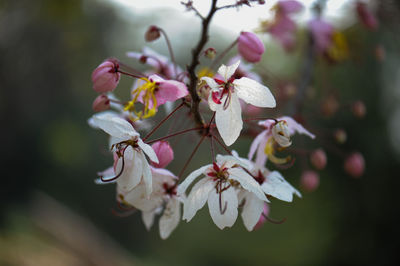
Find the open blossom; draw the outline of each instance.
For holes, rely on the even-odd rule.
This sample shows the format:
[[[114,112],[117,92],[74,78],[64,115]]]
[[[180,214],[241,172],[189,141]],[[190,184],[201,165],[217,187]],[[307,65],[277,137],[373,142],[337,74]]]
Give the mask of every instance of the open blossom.
[[[192,172],[178,187],[177,191],[178,195],[184,195],[188,187],[200,176],[204,176],[192,188],[187,198],[184,202],[183,219],[187,221],[191,220],[199,209],[201,209],[208,201],[209,212],[215,224],[221,229],[225,227],[231,227],[237,219],[238,211],[238,193],[244,190],[250,193],[262,201],[268,201],[260,186],[243,168],[248,168],[248,165],[243,161],[231,156],[224,156],[218,155],[216,162],[202,167]],[[247,215],[258,217],[251,217],[257,221],[260,214],[249,212]]]
[[[178,225],[181,218],[181,212],[180,207],[181,201],[176,193],[176,182],[177,178],[174,174],[167,170],[162,168],[156,168],[152,167],[151,170],[153,180],[152,187],[152,192],[149,197],[146,193],[146,185],[143,181],[133,189],[127,192],[119,189],[119,185],[117,188],[117,200],[123,203],[134,207],[142,211],[142,219],[147,229],[149,231],[154,222],[155,216],[161,214],[159,221],[159,229],[161,238],[166,239]]]
[[[121,75],[118,71],[119,67],[118,61],[114,59],[107,59],[94,70],[91,77],[93,84],[93,88],[96,92],[101,93],[109,92],[114,90],[118,84]]]
[[[254,179],[258,182],[261,187],[262,191],[267,195],[286,202],[292,202],[294,194],[301,198],[300,192],[290,185],[278,171],[273,171],[271,172],[263,166],[259,166],[253,163],[248,161],[249,166],[248,171],[252,174]],[[255,195],[246,191],[242,191],[239,195],[239,202],[245,201],[244,202],[242,214],[242,217],[244,224],[248,231],[252,231],[259,221],[265,206],[265,202],[254,196]]]
[[[223,76],[223,80],[215,78],[203,77],[202,80],[206,81],[211,90],[208,100],[209,106],[211,110],[216,112],[215,119],[217,128],[226,145],[230,145],[234,143],[239,136],[243,126],[243,123],[241,115],[241,108],[239,98],[243,100],[247,103],[259,107],[268,107],[272,108],[276,106],[275,98],[267,87],[251,79],[244,77],[236,80],[233,76],[241,61],[239,61],[230,66],[222,65],[218,70],[219,75]]]
[[[265,165],[268,158],[275,163],[280,164],[288,162],[286,159],[277,158],[274,154],[274,143],[276,142],[273,135],[273,129],[276,122],[273,120],[269,119],[264,121],[260,121],[259,125],[265,128],[254,140],[250,147],[248,158],[251,160],[256,154],[256,158],[255,160],[257,165],[261,166]],[[293,118],[285,116],[277,119],[279,121],[286,121],[287,127],[285,135],[293,136],[296,132],[300,134],[304,134],[308,136],[313,139],[315,136],[307,130],[300,124],[296,122]]]
[[[260,61],[265,50],[264,45],[261,40],[257,37],[257,35],[251,32],[241,32],[239,37],[238,40],[238,50],[240,55],[247,61],[253,63],[259,62]]]
[[[132,92],[134,98],[126,105],[125,110],[134,111],[137,116],[141,119],[149,118],[155,115],[157,111],[157,107],[166,103],[167,102],[173,102],[188,95],[188,90],[185,84],[181,82],[174,80],[165,80],[159,76],[153,74],[147,78],[143,78],[139,80]],[[135,110],[135,102],[140,102],[144,105],[143,110],[139,111]]]
[[[117,176],[117,183],[121,190],[128,191],[134,188],[142,181],[145,185],[146,196],[152,192],[152,177],[149,164],[145,156],[145,154],[149,157],[151,161],[158,163],[159,162],[157,156],[151,146],[143,142],[138,133],[129,122],[110,113],[96,114],[92,118],[92,123],[97,127],[108,133],[111,137],[111,143],[115,153],[114,171]]]

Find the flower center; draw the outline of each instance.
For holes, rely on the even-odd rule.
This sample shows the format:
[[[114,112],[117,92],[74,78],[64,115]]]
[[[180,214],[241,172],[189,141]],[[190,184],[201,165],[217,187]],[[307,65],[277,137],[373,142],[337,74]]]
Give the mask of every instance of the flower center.
[[[155,94],[159,88],[159,83],[147,78],[141,78],[145,83],[134,90],[132,93],[134,96],[133,100],[129,101],[124,108],[125,111],[130,111],[135,113],[137,117],[135,120],[144,119],[154,116],[156,112],[157,102],[157,98],[156,100]],[[140,96],[144,106],[141,111],[135,111],[135,104]]]
[[[226,83],[225,81],[218,79],[214,78],[215,82],[219,85],[220,90],[218,91],[213,91],[212,94],[212,100],[217,104],[222,104],[222,101],[221,101],[225,94],[227,96],[223,104],[223,108],[224,110],[228,107],[231,100],[231,95],[234,91],[233,81],[236,79],[232,76]]]

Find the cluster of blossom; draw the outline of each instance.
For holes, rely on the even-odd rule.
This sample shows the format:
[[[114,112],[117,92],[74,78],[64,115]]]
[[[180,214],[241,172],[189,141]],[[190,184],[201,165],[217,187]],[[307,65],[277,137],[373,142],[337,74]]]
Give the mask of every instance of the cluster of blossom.
[[[256,63],[260,61],[265,50],[263,42],[253,32],[241,32],[237,39],[224,51],[219,53],[213,48],[206,48],[210,20],[218,10],[246,5],[263,4],[265,1],[237,1],[233,5],[217,6],[217,0],[213,0],[209,13],[205,16],[201,15],[190,1],[183,3],[187,10],[192,11],[203,21],[203,28],[198,45],[192,50],[192,60],[185,70],[176,64],[170,41],[165,31],[157,26],[150,26],[145,35],[145,41],[152,42],[164,36],[170,53],[170,59],[144,47],[143,52],[128,52],[127,56],[152,68],[144,73],[114,58],[106,60],[92,72],[93,89],[100,94],[93,102],[93,110],[97,112],[89,121],[91,126],[102,130],[111,136],[109,146],[113,154],[114,161],[111,167],[99,173],[98,184],[116,183],[118,207],[124,210],[140,210],[145,227],[149,230],[159,215],[159,229],[161,238],[166,239],[176,227],[181,219],[190,221],[206,202],[213,222],[221,229],[233,226],[240,210],[244,225],[250,231],[260,226],[265,221],[271,221],[268,204],[272,197],[290,203],[295,195],[301,197],[300,192],[290,185],[278,171],[266,168],[267,160],[277,166],[290,167],[294,161],[291,156],[281,157],[277,154],[291,146],[291,136],[298,132],[314,139],[315,135],[311,133],[293,118],[288,116],[277,118],[256,118],[251,116],[259,113],[262,108],[276,108],[276,100],[269,88],[263,85],[259,75],[251,71],[251,66],[240,62]],[[277,1],[275,22],[268,25],[267,31],[277,38],[287,50],[294,47],[295,24],[289,15],[300,10],[302,6],[298,1]],[[174,152],[182,147],[173,147],[167,140],[190,132],[196,132],[199,140],[178,175],[166,168],[174,158]],[[160,127],[185,107],[191,115],[187,116],[196,126],[166,135],[160,138],[148,140]],[[317,51],[327,51],[333,38],[331,27],[318,18],[308,23]],[[188,176],[182,176],[205,138],[210,142],[210,163],[191,172]],[[246,159],[228,148],[251,129],[257,132]],[[120,101],[112,94],[122,76],[134,78],[130,100]],[[364,160],[358,152],[346,159],[345,170],[355,176],[361,175],[364,168]],[[323,149],[316,149],[310,156],[311,163],[319,170],[325,168],[327,157]],[[306,189],[311,190],[318,185],[319,180],[314,171],[305,171],[302,178],[302,183]],[[168,114],[157,125],[150,129],[148,121],[160,113],[162,105]],[[375,25],[364,5],[357,5],[361,17],[371,25]],[[237,45],[238,54],[225,65],[221,63],[228,51]],[[200,55],[212,59],[211,64],[196,72]],[[354,112],[360,113],[365,106],[354,106]],[[346,137],[344,130],[336,137],[344,141]],[[216,154],[216,145],[227,154]],[[250,118],[243,120],[242,111]],[[142,138],[138,130],[147,133]],[[256,125],[249,123],[256,120],[260,121]],[[214,67],[221,64],[215,74]],[[203,117],[208,117],[207,123]]]

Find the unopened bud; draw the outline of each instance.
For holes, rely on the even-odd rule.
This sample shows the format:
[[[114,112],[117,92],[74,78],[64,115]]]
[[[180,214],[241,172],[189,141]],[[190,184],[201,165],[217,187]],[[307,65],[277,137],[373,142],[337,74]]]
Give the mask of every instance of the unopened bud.
[[[206,49],[204,52],[205,57],[212,60],[213,59],[215,58],[217,52],[216,51],[214,48],[210,47],[211,48]]]
[[[325,168],[327,163],[327,157],[325,151],[321,149],[317,149],[311,153],[310,159],[311,163],[316,169],[321,170]]]
[[[238,50],[240,55],[247,61],[253,63],[258,62],[260,61],[265,50],[264,45],[261,40],[257,37],[257,35],[251,32],[241,32],[241,33],[238,39]]]
[[[358,1],[357,4],[356,8],[358,16],[362,24],[368,29],[372,30],[376,30],[378,27],[378,21],[373,13],[370,11],[365,3]]]
[[[274,139],[280,146],[285,147],[289,147],[292,143],[290,139],[290,133],[287,122],[283,120],[281,120],[273,126],[272,131],[272,135]]]
[[[159,162],[160,163],[157,163],[151,162],[152,166],[156,167],[157,168],[164,168],[172,161],[174,157],[174,153],[173,150],[167,141],[158,141],[152,145],[152,147],[158,158]]]
[[[320,181],[320,178],[317,172],[310,170],[306,171],[304,171],[301,177],[301,184],[302,188],[306,191],[311,192],[317,189],[319,185]]]
[[[344,165],[344,169],[346,172],[347,173],[353,177],[361,177],[364,172],[365,166],[365,162],[363,157],[361,153],[355,152],[347,157],[345,160]]]
[[[362,101],[358,100],[359,101],[354,102],[351,107],[353,114],[358,118],[363,118],[365,116],[366,112],[366,107],[364,103]]]
[[[147,61],[148,57],[144,55],[142,55],[141,57],[140,55],[139,61],[140,63],[145,64]]]
[[[328,117],[329,117],[335,114],[337,111],[339,107],[339,104],[336,98],[337,97],[330,95],[332,96],[328,96],[323,102],[321,106],[321,110],[324,115]]]
[[[333,135],[336,142],[340,144],[341,144],[345,143],[347,139],[347,135],[346,131],[345,131],[342,129],[336,129]]]
[[[106,95],[102,94],[98,96],[97,96],[95,100],[93,101],[92,108],[95,112],[98,112],[108,110],[110,107],[110,101]]]
[[[145,38],[146,42],[151,42],[158,39],[160,36],[160,29],[156,26],[153,25],[149,27],[145,34]]]
[[[118,84],[121,75],[118,71],[119,67],[118,61],[115,59],[107,59],[94,70],[91,77],[93,84],[93,88],[96,92],[101,93],[109,92],[114,90]]]

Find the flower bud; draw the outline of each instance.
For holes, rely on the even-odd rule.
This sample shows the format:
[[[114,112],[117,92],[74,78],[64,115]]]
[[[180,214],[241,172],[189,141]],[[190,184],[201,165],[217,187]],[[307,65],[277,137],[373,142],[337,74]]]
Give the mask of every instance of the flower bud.
[[[335,129],[334,135],[334,139],[335,139],[337,143],[341,144],[345,143],[347,139],[347,135],[346,131],[345,131],[342,129],[337,129],[336,131]]]
[[[301,177],[301,184],[302,188],[306,191],[311,192],[317,189],[319,185],[320,181],[320,178],[317,172],[310,170],[306,171],[304,171]]]
[[[217,52],[216,51],[214,48],[210,47],[211,48],[206,49],[204,52],[205,57],[212,60],[215,58]]]
[[[365,162],[363,157],[361,153],[355,152],[347,157],[345,160],[344,165],[344,169],[346,172],[347,173],[353,177],[359,177],[363,174],[365,167]]]
[[[265,50],[264,45],[260,39],[254,33],[248,32],[241,32],[241,33],[238,39],[238,50],[240,55],[247,61],[252,63],[259,62]]]
[[[151,162],[152,166],[156,167],[157,168],[164,168],[172,161],[174,157],[174,153],[172,148],[171,147],[168,142],[164,141],[158,141],[152,145],[152,147],[158,157],[159,163],[157,163]]]
[[[369,10],[368,9],[366,3],[365,3],[358,1],[357,4],[356,8],[358,16],[362,24],[368,29],[372,30],[376,30],[378,26],[378,22],[376,18],[373,13]]]
[[[325,115],[326,117],[330,117],[332,116],[336,113],[339,108],[339,103],[337,100],[335,96],[331,95],[332,96],[328,96],[322,103],[321,106],[321,110],[324,116]]]
[[[108,110],[110,107],[110,101],[106,95],[102,94],[98,96],[97,96],[95,100],[93,101],[92,108],[95,112],[98,112]]]
[[[351,107],[353,113],[355,117],[359,118],[363,118],[364,117],[366,113],[366,109],[365,105],[362,101],[358,100],[359,101],[354,102]]]
[[[324,169],[327,163],[327,157],[325,151],[322,149],[317,149],[311,153],[310,159],[311,163],[316,169],[320,170]]]
[[[94,70],[91,77],[93,84],[93,88],[96,92],[101,93],[109,92],[114,90],[118,84],[121,75],[118,71],[119,67],[118,61],[114,59],[107,59]]]
[[[149,27],[145,34],[145,38],[146,42],[151,42],[158,39],[160,36],[160,29],[156,26],[153,25]]]
[[[292,143],[290,139],[290,133],[287,122],[283,120],[281,120],[273,126],[272,131],[272,135],[274,139],[280,146],[285,147],[289,147],[291,144]]]

